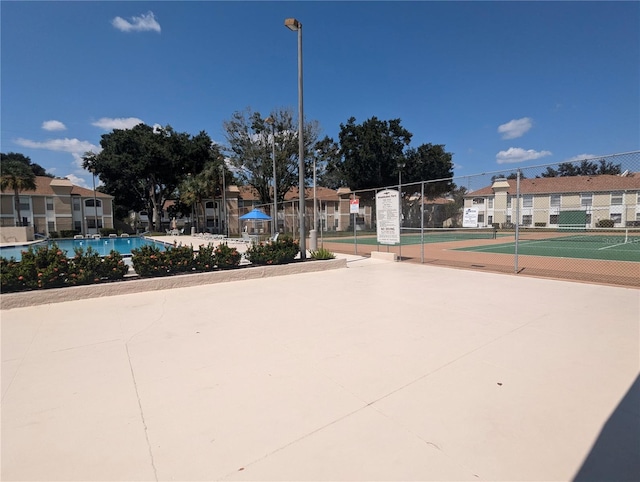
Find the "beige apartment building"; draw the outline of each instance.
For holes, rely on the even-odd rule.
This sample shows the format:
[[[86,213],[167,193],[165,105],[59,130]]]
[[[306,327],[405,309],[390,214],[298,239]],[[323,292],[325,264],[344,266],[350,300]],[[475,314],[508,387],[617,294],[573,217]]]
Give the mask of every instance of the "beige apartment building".
[[[193,227],[198,231],[238,236],[245,229],[252,234],[266,234],[271,232],[271,223],[267,221],[244,221],[239,218],[256,207],[271,217],[273,209],[273,204],[261,204],[257,193],[251,186],[241,186],[231,185],[226,188],[225,197],[219,196],[214,199],[207,199],[201,205],[193,206],[191,213],[175,220],[176,228]],[[353,196],[349,188],[342,188],[335,190],[318,186],[315,193],[318,227],[324,231],[343,231],[352,228],[353,216],[350,212],[350,200]],[[279,202],[276,218],[277,232],[297,234],[299,227],[299,189],[295,187],[286,192],[284,202]],[[313,188],[305,188],[305,224],[307,229],[311,229],[313,222],[313,205],[314,195]],[[133,229],[144,231],[149,229],[149,217],[146,211],[131,213],[129,221]],[[355,215],[357,226],[370,226],[372,222],[372,206],[360,205],[358,214]],[[169,229],[174,222],[169,209],[174,202],[170,200],[165,203],[161,216],[161,229]]]
[[[475,208],[478,212],[478,226],[482,227],[494,224],[504,225],[515,224],[517,207],[519,207],[519,225],[534,227],[558,227],[566,223],[562,219],[580,219],[586,228],[594,228],[603,220],[612,220],[615,227],[640,226],[640,173],[626,173],[622,175],[580,176],[520,179],[520,205],[516,206],[516,179],[496,179],[491,185],[469,193],[465,195],[464,208]],[[568,216],[569,212],[578,216]]]
[[[19,192],[20,214],[23,226],[33,227],[34,233],[48,236],[52,233],[67,230],[71,230],[84,235],[98,234],[100,228],[113,228],[113,197],[106,194],[77,186],[67,179],[36,176],[36,190],[23,191]],[[14,227],[17,223],[14,192],[10,190],[2,190],[0,194],[0,227]]]

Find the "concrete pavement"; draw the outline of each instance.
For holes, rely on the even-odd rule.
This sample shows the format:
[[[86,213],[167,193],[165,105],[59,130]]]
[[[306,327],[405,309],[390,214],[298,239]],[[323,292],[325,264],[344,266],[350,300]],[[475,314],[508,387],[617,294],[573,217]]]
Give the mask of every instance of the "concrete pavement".
[[[633,403],[638,394],[639,352],[640,294],[639,290],[389,262],[351,257],[344,269],[74,301],[2,311],[2,480],[573,480],[586,480],[603,472],[615,480],[634,480],[640,471],[637,442],[640,436],[640,404]]]

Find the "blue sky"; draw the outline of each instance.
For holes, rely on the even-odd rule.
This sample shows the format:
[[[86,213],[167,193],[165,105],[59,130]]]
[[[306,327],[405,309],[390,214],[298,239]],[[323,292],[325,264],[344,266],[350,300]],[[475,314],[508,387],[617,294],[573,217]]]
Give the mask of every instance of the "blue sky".
[[[80,185],[91,186],[91,177],[79,167],[79,157],[86,151],[99,149],[100,136],[116,127],[127,127],[139,122],[164,125],[195,135],[203,129],[217,142],[224,143],[223,121],[247,107],[266,115],[274,108],[290,108],[297,112],[297,34],[284,27],[284,18],[295,17],[303,24],[304,102],[305,118],[319,121],[323,135],[336,139],[341,125],[353,115],[359,123],[373,116],[385,120],[400,118],[404,127],[413,133],[412,147],[425,143],[444,144],[454,155],[456,176],[496,171],[511,172],[517,168],[640,149],[640,3],[636,2],[190,2],[53,2],[1,1],[1,151],[22,153],[58,176],[67,176]]]

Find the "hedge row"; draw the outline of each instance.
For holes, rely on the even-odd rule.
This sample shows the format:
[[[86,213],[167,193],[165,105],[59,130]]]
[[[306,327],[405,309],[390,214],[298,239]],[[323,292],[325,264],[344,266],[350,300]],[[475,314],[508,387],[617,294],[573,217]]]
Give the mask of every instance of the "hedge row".
[[[128,266],[124,263],[121,254],[113,250],[107,257],[101,257],[98,252],[89,247],[85,251],[81,248],[75,248],[73,258],[67,258],[67,253],[59,248],[55,243],[51,246],[42,246],[35,249],[31,247],[26,251],[22,251],[22,258],[19,262],[14,258],[7,259],[0,257],[0,283],[2,292],[10,292],[89,284],[122,279],[128,270]]]
[[[89,246],[85,252],[82,248],[74,248],[75,256],[67,259],[67,253],[54,244],[52,246],[30,247],[27,251],[23,251],[21,260],[0,258],[1,292],[10,292],[89,284],[122,279],[128,271],[128,267],[124,262],[120,253],[113,250],[108,256],[102,257]],[[191,246],[171,246],[163,251],[156,245],[148,245],[132,250],[132,264],[135,271],[140,277],[154,277],[185,273],[201,272],[239,267],[242,256],[236,249],[224,243],[217,246],[200,246],[199,251],[194,251]],[[299,251],[299,243],[285,236],[274,242],[252,244],[247,250],[245,256],[248,261],[256,265],[284,264],[292,262]]]

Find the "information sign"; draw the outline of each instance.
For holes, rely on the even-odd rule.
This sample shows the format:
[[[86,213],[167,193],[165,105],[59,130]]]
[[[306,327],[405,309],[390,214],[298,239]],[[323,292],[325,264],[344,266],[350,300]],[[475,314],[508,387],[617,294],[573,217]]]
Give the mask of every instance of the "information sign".
[[[377,236],[378,243],[383,244],[396,244],[400,243],[400,225],[399,192],[395,190],[384,190],[376,194],[376,214]]]

